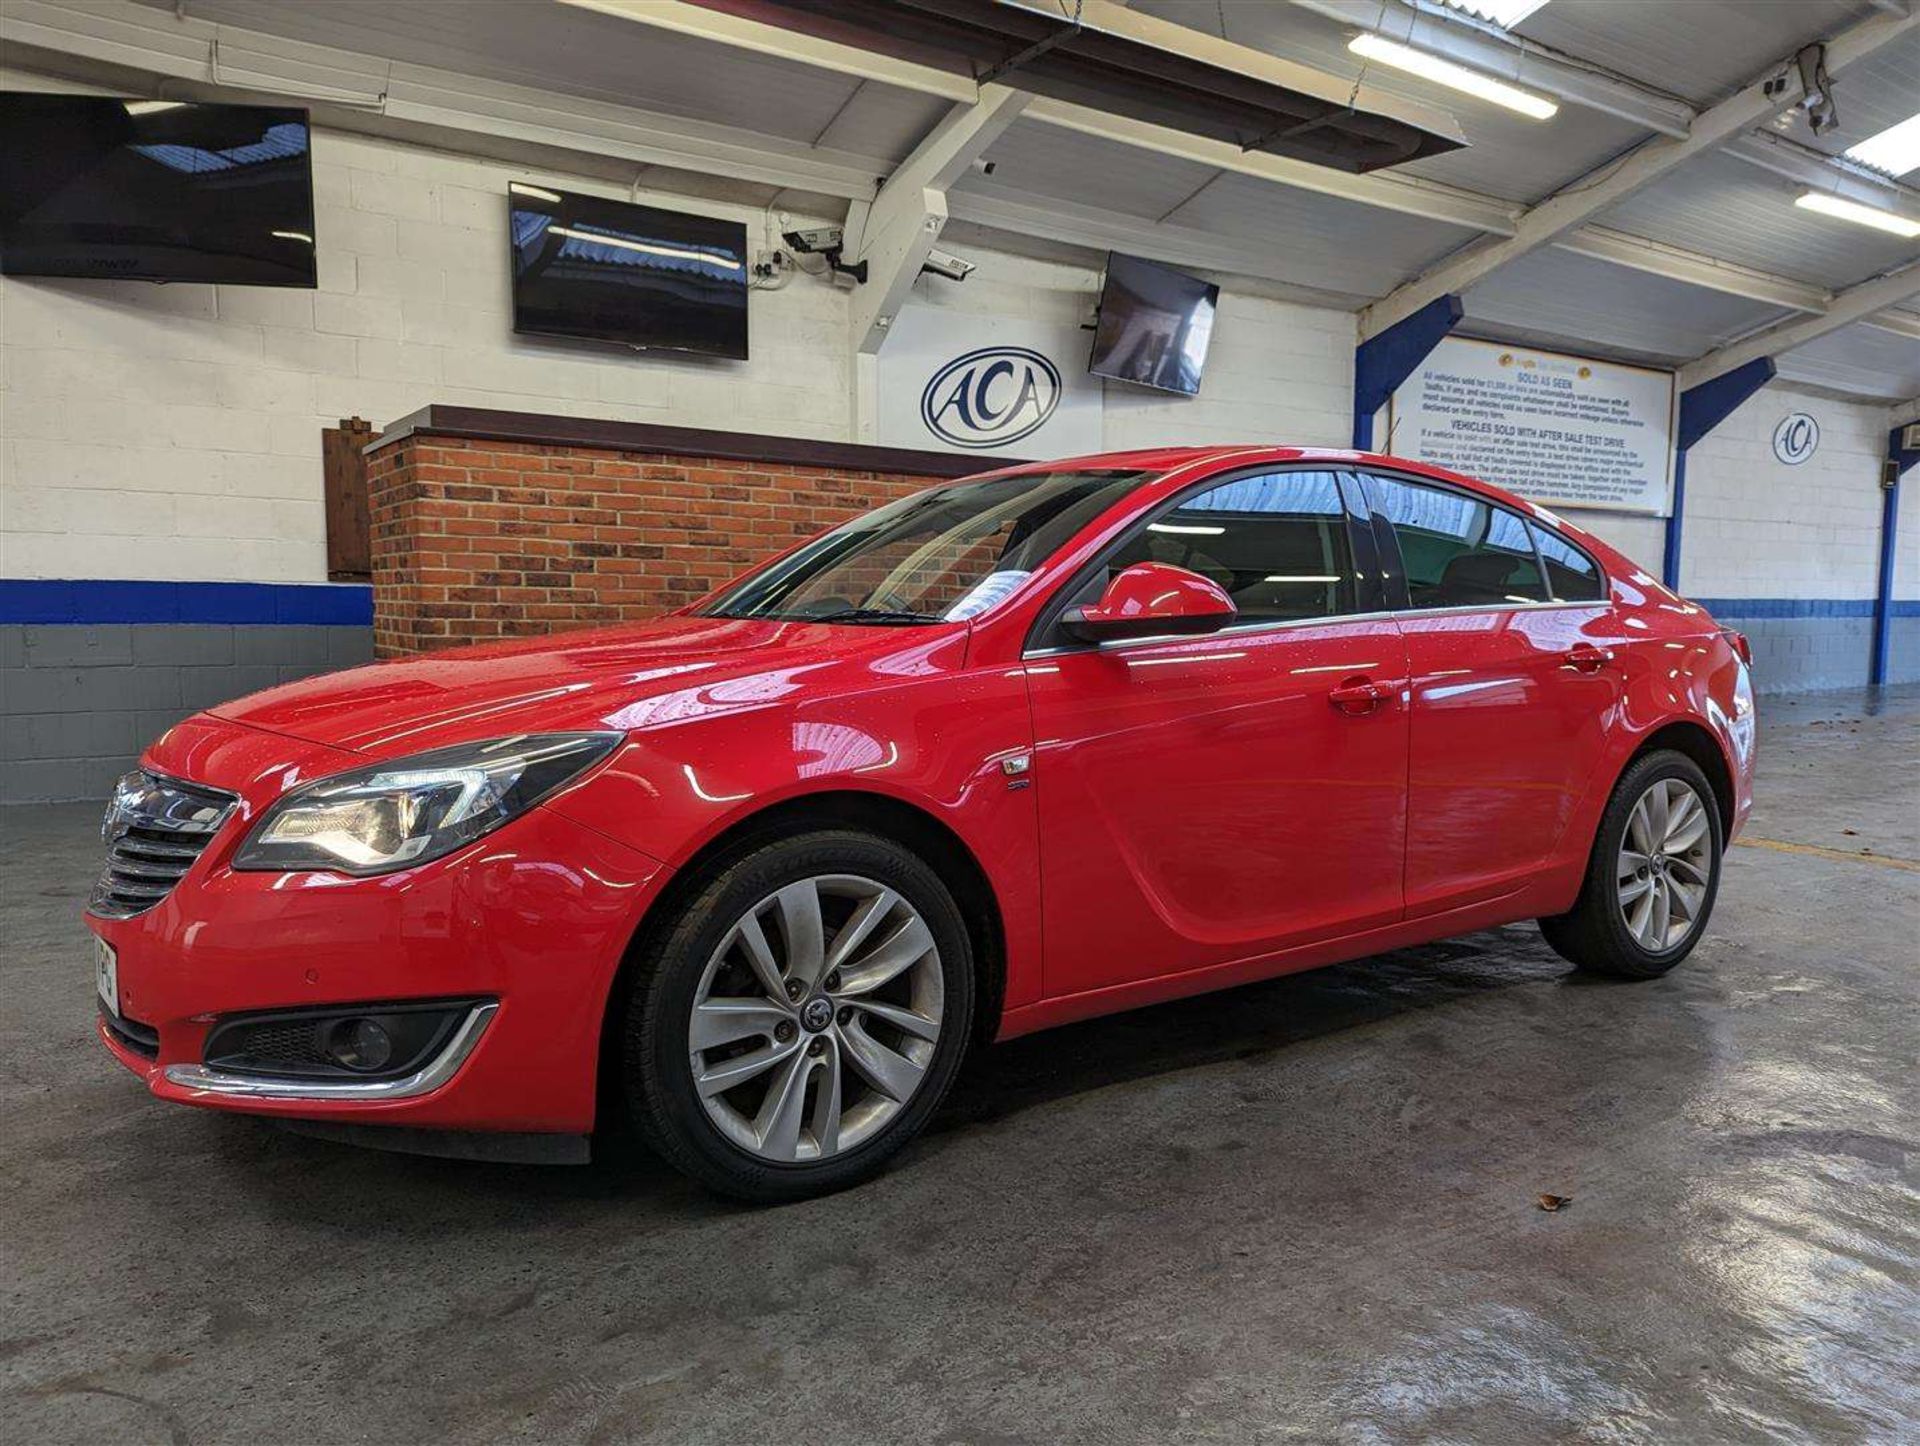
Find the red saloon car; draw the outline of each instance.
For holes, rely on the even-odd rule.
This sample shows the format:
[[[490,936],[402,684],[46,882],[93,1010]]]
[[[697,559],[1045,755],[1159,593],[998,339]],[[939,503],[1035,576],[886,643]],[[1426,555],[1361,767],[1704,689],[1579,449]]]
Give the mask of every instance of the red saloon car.
[[[375,1142],[519,1158],[582,1158],[599,1110],[623,1106],[660,1153],[715,1189],[755,1201],[802,1197],[866,1178],[927,1123],[971,1044],[1528,918],[1579,968],[1635,979],[1661,975],[1694,948],[1712,910],[1724,848],[1749,810],[1755,721],[1745,642],[1606,545],[1540,508],[1472,480],[1381,455],[1266,447],[1137,452],[1011,469],[894,501],[793,549],[681,612],[643,623],[394,661],[279,687],[179,723],[122,780],[105,821],[109,860],[91,900],[105,1045],[161,1099],[292,1119]]]

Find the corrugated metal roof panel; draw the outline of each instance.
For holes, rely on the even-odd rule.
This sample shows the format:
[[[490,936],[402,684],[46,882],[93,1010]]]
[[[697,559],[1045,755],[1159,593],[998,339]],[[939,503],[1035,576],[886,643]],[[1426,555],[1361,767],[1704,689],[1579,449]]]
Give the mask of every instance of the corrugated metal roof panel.
[[[1030,120],[1020,120],[1010,127],[990,153],[995,163],[994,183],[1022,191],[1117,211],[1149,220],[1160,220],[1219,173],[1213,167]],[[971,178],[963,178],[960,184],[963,190]]]
[[[1811,383],[1850,393],[1873,395],[1895,400],[1920,395],[1920,346],[1910,337],[1859,324],[1838,330],[1778,358],[1779,375],[1789,379]]]
[[[1762,71],[1805,45],[1830,36],[1871,12],[1860,0],[1685,0],[1554,0],[1519,24],[1517,32],[1657,90],[1684,97],[1697,106],[1710,105],[1758,77]]]
[[[1777,308],[1550,249],[1531,254],[1498,271],[1466,294],[1467,324],[1484,332],[1523,331],[1530,340],[1553,336],[1571,352],[1596,344],[1616,354],[1670,364],[1691,359],[1786,314]]]
[[[1383,218],[1381,212],[1357,203],[1315,193],[1280,188],[1244,175],[1223,174],[1168,218],[1175,223],[1265,245],[1280,255],[1298,257],[1302,265],[1351,276],[1350,291],[1379,296],[1473,239],[1479,234],[1458,226],[1406,216]]]
[[[1747,266],[1839,290],[1920,253],[1914,242],[1797,208],[1792,202],[1806,188],[1729,156],[1708,156],[1689,162],[1667,178],[1601,215],[1603,225]]]
[[[812,143],[853,95],[858,79],[569,6],[541,4],[474,4],[464,0],[332,0],[323,5],[291,5],[270,0],[192,0],[192,17],[312,43],[368,52],[391,59],[748,129],[779,138]]]

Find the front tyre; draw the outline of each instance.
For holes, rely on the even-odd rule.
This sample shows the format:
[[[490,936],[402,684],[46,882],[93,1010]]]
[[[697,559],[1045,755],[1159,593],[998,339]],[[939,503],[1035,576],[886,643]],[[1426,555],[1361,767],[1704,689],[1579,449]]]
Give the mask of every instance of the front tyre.
[[[1539,920],[1543,935],[1554,950],[1583,970],[1619,978],[1648,979],[1665,974],[1689,954],[1703,933],[1718,891],[1724,830],[1711,786],[1699,766],[1682,753],[1662,749],[1636,760],[1619,781],[1600,824],[1580,897],[1569,913]]]
[[[862,832],[832,829],[771,842],[721,864],[671,920],[655,961],[632,980],[621,1056],[629,1107],[649,1143],[674,1164],[720,1193],[757,1204],[825,1194],[868,1178],[921,1130],[951,1085],[972,1034],[975,991],[971,944],[959,908],[937,874],[917,855],[894,841]]]

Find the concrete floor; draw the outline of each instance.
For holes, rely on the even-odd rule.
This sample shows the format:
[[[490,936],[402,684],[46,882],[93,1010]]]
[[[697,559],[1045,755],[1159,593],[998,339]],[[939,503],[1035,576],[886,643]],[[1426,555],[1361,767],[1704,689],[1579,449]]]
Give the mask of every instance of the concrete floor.
[[[1871,859],[1920,860],[1920,691],[1876,704],[1828,696],[1766,704],[1756,846],[1734,849],[1709,939],[1674,977],[1624,987],[1575,979],[1529,925],[1064,1030],[978,1055],[937,1130],[881,1181],[838,1198],[762,1213],[726,1207],[645,1159],[547,1171],[370,1154],[152,1101],[90,1041],[91,976],[76,910],[95,866],[94,809],[45,807],[0,813],[5,843],[0,1418],[11,1441],[923,1441],[927,1442],[1914,1441],[1920,1425],[1920,872]],[[1543,1190],[1575,1197],[1556,1215],[1535,1207]]]

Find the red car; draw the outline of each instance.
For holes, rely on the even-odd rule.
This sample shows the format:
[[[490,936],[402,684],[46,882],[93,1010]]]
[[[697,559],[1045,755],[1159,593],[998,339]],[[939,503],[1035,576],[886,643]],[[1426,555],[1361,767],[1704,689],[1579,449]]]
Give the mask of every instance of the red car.
[[[802,1197],[867,1177],[926,1124],[971,1044],[1529,918],[1580,968],[1637,979],[1663,974],[1694,948],[1713,906],[1723,850],[1749,811],[1756,721],[1744,642],[1609,547],[1538,507],[1471,480],[1385,456],[1267,447],[1139,452],[1012,469],[895,501],[799,546],[682,612],[640,624],[395,661],[277,688],[181,722],[122,781],[105,820],[109,859],[91,901],[105,1045],[162,1099],[275,1116],[380,1144],[521,1158],[581,1159],[602,1110],[624,1107],[660,1153],[716,1189],[756,1201]]]

